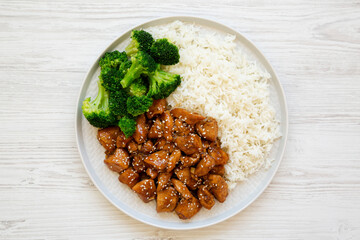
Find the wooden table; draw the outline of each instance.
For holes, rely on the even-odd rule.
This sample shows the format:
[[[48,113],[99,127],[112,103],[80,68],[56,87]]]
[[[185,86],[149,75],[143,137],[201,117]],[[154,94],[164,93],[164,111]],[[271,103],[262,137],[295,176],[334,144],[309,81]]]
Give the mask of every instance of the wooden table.
[[[54,240],[73,239],[284,239],[360,239],[360,1],[260,1],[215,1],[211,0],[153,1],[149,4],[145,1],[74,1],[9,1],[0,0],[0,235],[0,239]],[[191,15],[214,19],[230,26],[243,33],[262,49],[276,70],[287,95],[290,123],[288,144],[283,161],[273,181],[264,193],[247,209],[224,222],[207,228],[190,231],[169,231],[151,227],[129,217],[110,204],[93,185],[85,171],[76,148],[74,124],[75,106],[79,90],[85,74],[99,53],[114,39],[132,26],[157,17],[171,15]]]

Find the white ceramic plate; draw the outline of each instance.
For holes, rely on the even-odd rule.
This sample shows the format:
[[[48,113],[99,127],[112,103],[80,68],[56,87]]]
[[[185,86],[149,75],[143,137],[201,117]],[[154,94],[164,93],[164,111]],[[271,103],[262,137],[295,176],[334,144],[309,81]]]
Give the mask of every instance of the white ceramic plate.
[[[278,168],[284,152],[287,135],[288,122],[286,101],[283,90],[273,69],[267,60],[255,45],[241,34],[230,28],[214,21],[199,18],[184,16],[176,16],[156,19],[134,27],[133,29],[140,29],[169,23],[178,20],[192,23],[226,34],[230,33],[236,36],[236,42],[248,56],[249,60],[255,60],[260,67],[267,70],[272,75],[272,80],[270,85],[271,97],[271,101],[277,112],[277,117],[280,121],[280,129],[282,136],[274,145],[270,154],[275,160],[269,169],[256,173],[247,180],[239,184],[230,193],[226,201],[222,204],[217,203],[210,211],[202,208],[201,211],[190,220],[184,221],[180,220],[175,213],[165,213],[157,214],[155,208],[155,201],[145,204],[125,185],[118,182],[118,173],[110,172],[103,162],[104,156],[104,150],[98,142],[96,137],[97,129],[91,126],[83,116],[81,109],[82,101],[88,96],[96,97],[97,89],[97,81],[100,70],[98,66],[98,61],[105,52],[112,51],[116,49],[122,51],[129,41],[131,29],[123,34],[113,42],[101,53],[88,72],[82,85],[77,104],[76,119],[76,133],[78,149],[84,165],[90,177],[95,185],[104,196],[116,207],[135,219],[154,226],[170,229],[194,229],[209,226],[221,222],[238,213],[250,204],[263,192],[270,182]]]

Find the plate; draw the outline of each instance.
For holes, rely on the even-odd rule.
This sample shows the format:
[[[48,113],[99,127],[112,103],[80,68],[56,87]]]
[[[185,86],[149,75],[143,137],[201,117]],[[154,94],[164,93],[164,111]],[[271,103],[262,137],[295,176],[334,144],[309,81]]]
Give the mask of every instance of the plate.
[[[175,16],[156,19],[137,26],[127,31],[110,44],[98,57],[87,74],[82,85],[77,103],[76,116],[76,134],[78,149],[85,168],[94,184],[103,195],[116,207],[128,215],[140,221],[160,228],[181,230],[186,229],[194,229],[209,226],[225,220],[238,213],[247,207],[264,191],[274,176],[278,168],[284,152],[287,137],[288,125],[288,119],[286,102],[284,92],[274,70],[259,49],[249,40],[241,34],[234,30],[224,25],[214,21],[201,18],[185,16]],[[91,126],[84,117],[81,110],[82,102],[87,96],[96,96],[97,90],[97,86],[96,82],[100,71],[98,64],[99,59],[105,52],[112,51],[116,49],[123,50],[129,41],[130,34],[132,29],[141,29],[160,25],[170,23],[177,20],[191,23],[226,34],[232,34],[236,36],[236,42],[249,59],[256,61],[259,67],[268,71],[272,78],[270,85],[270,99],[276,110],[277,117],[280,121],[280,130],[282,137],[276,141],[271,150],[270,155],[274,160],[272,166],[268,169],[260,171],[253,175],[245,181],[238,184],[230,193],[226,201],[222,204],[218,203],[209,211],[203,208],[200,212],[191,219],[186,221],[180,220],[175,213],[165,213],[157,214],[155,208],[155,201],[145,204],[126,185],[122,184],[118,181],[118,174],[110,171],[103,162],[104,156],[104,150],[98,142],[96,137],[97,129]]]

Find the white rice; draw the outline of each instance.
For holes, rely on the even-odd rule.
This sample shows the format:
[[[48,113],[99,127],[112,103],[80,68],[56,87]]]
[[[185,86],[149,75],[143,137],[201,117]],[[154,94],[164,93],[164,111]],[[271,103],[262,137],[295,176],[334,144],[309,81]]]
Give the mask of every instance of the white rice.
[[[226,178],[231,189],[236,183],[243,180],[263,167],[268,166],[271,161],[267,156],[275,140],[280,136],[278,128],[279,124],[275,117],[275,110],[270,104],[269,93],[269,81],[271,77],[267,72],[262,71],[257,67],[255,62],[248,61],[245,55],[240,51],[235,42],[235,36],[221,34],[203,27],[178,21],[169,24],[146,29],[156,38],[167,38],[179,47],[180,55],[180,64],[166,67],[165,70],[182,75],[182,83],[167,100],[171,107],[181,107],[194,112],[217,119],[219,126],[219,136],[223,148],[229,155],[229,161],[226,167]]]

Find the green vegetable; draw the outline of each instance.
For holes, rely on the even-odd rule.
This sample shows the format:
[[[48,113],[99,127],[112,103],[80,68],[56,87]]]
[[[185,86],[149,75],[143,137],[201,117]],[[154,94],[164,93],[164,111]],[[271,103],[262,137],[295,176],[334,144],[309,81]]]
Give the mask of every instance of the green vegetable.
[[[130,56],[137,53],[139,51],[149,52],[150,50],[151,45],[153,44],[154,40],[151,34],[143,30],[133,30],[131,34],[131,39],[132,39],[130,43],[125,49],[127,55]]]
[[[159,66],[158,66],[157,70],[152,74],[149,75],[150,84],[149,85],[149,90],[147,96],[151,97],[155,99],[162,99],[167,97],[179,86],[181,82],[180,75],[167,72],[161,70]]]
[[[169,42],[168,39],[164,38],[163,39],[159,39],[154,42],[150,49],[150,54],[154,59],[157,63],[159,63],[163,65],[173,65],[178,63],[180,58],[179,51],[177,46]]]
[[[121,82],[131,65],[131,61],[126,58],[128,57],[120,59],[123,62],[117,61],[117,65],[112,65],[116,67],[112,67],[109,65],[103,65],[99,78],[102,80],[102,85],[108,90],[118,90],[122,88],[120,81]]]
[[[139,78],[141,74],[150,74],[155,71],[157,66],[153,58],[148,54],[144,52],[140,51],[131,57],[131,59],[132,63],[126,74],[122,80],[121,79],[121,84],[123,88],[126,88],[130,86],[135,79]]]
[[[106,67],[114,68],[118,68],[122,62],[124,62],[128,60],[128,58],[126,54],[126,52],[120,52],[116,50],[114,51],[105,53],[103,57],[100,59],[99,64],[101,68],[102,69]]]
[[[115,91],[110,91],[109,96],[109,106],[110,110],[114,115],[119,116],[121,117],[126,115],[127,113],[126,103],[129,96],[127,92],[123,89]]]
[[[103,86],[102,86],[100,81],[98,81],[98,93],[96,98],[91,102],[91,97],[87,98],[83,101],[82,110],[85,117],[89,122],[92,125],[99,128],[104,128],[115,124],[116,118],[114,114],[110,111],[109,106],[109,98],[108,93]]]
[[[84,99],[82,108],[83,113],[89,123],[98,128],[103,128],[117,124],[128,138],[132,136],[136,129],[136,121],[135,117],[148,111],[148,110],[153,103],[153,99],[160,99],[168,97],[179,85],[181,81],[180,75],[166,72],[160,69],[160,64],[167,65],[172,65],[178,63],[180,58],[179,51],[177,47],[166,39],[159,39],[155,41],[149,32],[141,30],[133,30],[131,34],[131,42],[123,52],[115,51],[105,53],[98,63],[101,68],[98,84],[99,91],[97,96],[92,102],[90,98]],[[131,60],[127,59],[131,56]]]
[[[141,77],[135,80],[134,81],[129,87],[129,94],[132,96],[143,96],[147,94],[148,88],[148,80],[147,76],[143,75]]]
[[[134,116],[137,116],[144,113],[148,111],[153,102],[152,98],[145,96],[139,96],[141,97],[136,96],[132,96],[128,98],[126,104],[128,113],[129,113]]]
[[[134,119],[130,117],[127,116],[123,117],[119,120],[118,125],[123,133],[125,134],[126,138],[127,138],[133,135],[136,129],[136,123],[135,119]]]
[[[115,91],[122,88],[120,81],[123,79],[124,75],[119,70],[107,67],[105,67],[101,72],[99,77],[101,80],[103,87],[107,90],[112,91],[110,90],[115,90]]]

